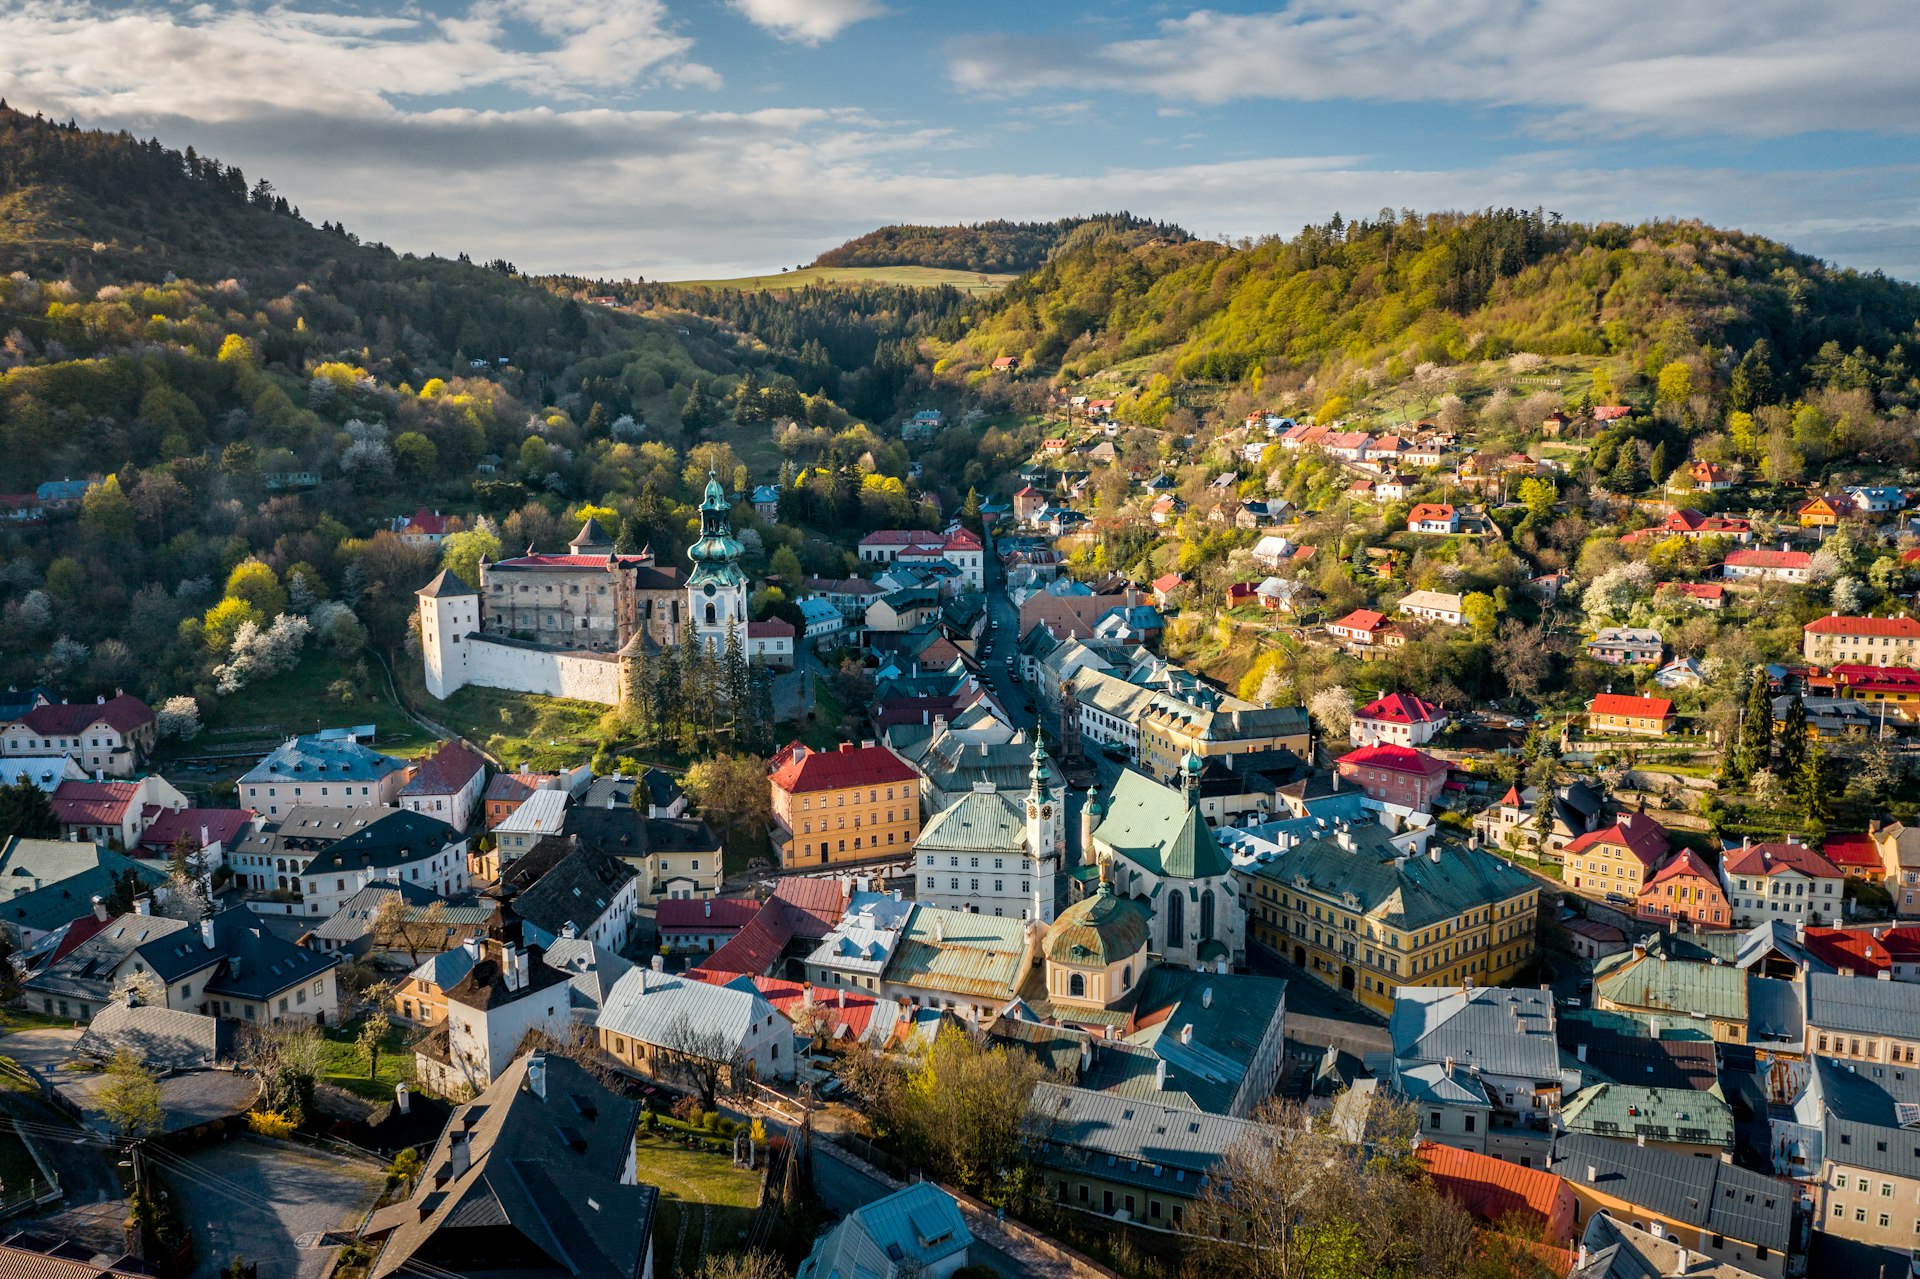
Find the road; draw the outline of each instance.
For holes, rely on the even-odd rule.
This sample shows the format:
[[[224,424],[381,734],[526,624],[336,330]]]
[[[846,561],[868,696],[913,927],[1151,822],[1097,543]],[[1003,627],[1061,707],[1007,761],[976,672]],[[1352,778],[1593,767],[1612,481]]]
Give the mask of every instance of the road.
[[[259,1274],[294,1279],[316,1279],[325,1272],[335,1249],[316,1245],[324,1231],[354,1228],[379,1194],[384,1178],[371,1166],[263,1139],[244,1137],[172,1157],[173,1166],[160,1171],[181,1215],[196,1235],[195,1279],[218,1279],[236,1255],[260,1266]]]

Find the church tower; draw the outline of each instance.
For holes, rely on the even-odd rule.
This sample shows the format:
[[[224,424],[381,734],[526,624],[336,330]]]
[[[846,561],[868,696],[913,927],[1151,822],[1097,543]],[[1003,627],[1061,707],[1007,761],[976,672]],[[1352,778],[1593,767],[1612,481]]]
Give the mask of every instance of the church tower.
[[[1028,856],[1032,859],[1034,910],[1041,922],[1052,923],[1056,909],[1057,878],[1060,867],[1058,842],[1062,817],[1053,795],[1047,758],[1041,737],[1036,732],[1030,772],[1030,788],[1025,800]]]
[[[748,621],[748,583],[737,562],[744,548],[731,532],[730,505],[716,474],[711,472],[700,509],[700,537],[687,553],[694,566],[687,582],[689,613],[695,638],[716,652],[724,647],[729,623],[736,627],[744,646]]]

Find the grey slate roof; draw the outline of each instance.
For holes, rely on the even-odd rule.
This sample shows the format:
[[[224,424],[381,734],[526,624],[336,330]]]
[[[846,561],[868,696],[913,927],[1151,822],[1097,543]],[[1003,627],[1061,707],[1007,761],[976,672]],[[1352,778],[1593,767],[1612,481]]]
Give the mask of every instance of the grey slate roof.
[[[359,830],[333,842],[314,856],[307,866],[306,874],[313,875],[370,869],[381,869],[409,864],[431,856],[464,838],[452,827],[439,819],[408,810],[389,810]]]
[[[75,1046],[76,1053],[103,1061],[110,1060],[122,1047],[130,1049],[146,1065],[157,1071],[203,1068],[230,1055],[230,1039],[225,1024],[215,1017],[156,1006],[133,1006],[118,1000],[99,1010]]]
[[[570,1000],[573,1008],[596,1012],[603,1006],[613,985],[634,967],[633,963],[583,938],[561,937],[546,948],[543,959],[548,966],[565,974],[572,989]]]
[[[1395,1058],[1402,1063],[1454,1061],[1458,1067],[1473,1067],[1488,1073],[1542,1081],[1559,1079],[1560,1070],[1553,1001],[1550,992],[1481,987],[1400,987],[1395,993],[1395,1004],[1389,1027]]]
[[[1900,1106],[1920,1106],[1920,1071],[1880,1064],[1843,1062],[1817,1056],[1812,1059],[1814,1075],[1805,1100],[1820,1104],[1824,1110],[1825,1156],[1829,1161],[1912,1179],[1920,1179],[1920,1131],[1900,1123]]]
[[[1920,1039],[1920,984],[1840,976],[1836,974],[1809,972],[1804,981],[1807,1026],[1820,1030]]]
[[[312,930],[310,936],[317,940],[333,943],[337,946],[350,944],[370,935],[373,929],[373,922],[382,901],[396,894],[405,899],[409,906],[422,908],[435,901],[444,900],[436,893],[410,881],[384,881],[369,885],[347,898],[337,912]]]
[[[91,843],[67,841],[9,839],[0,849],[0,922],[37,932],[50,931],[89,913],[93,896],[110,896],[117,880],[130,870],[149,888],[165,882],[165,875],[126,856]]]
[[[244,904],[219,912],[204,922],[213,934],[213,947],[206,946],[202,931],[182,921],[130,913],[117,917],[66,955],[29,979],[31,989],[105,1003],[111,991],[116,969],[133,957],[168,986],[197,973],[213,970],[204,983],[207,994],[261,1001],[337,966],[338,959],[301,948],[266,929]]]
[[[625,885],[636,878],[636,872],[621,860],[591,847],[573,847],[529,884],[521,889],[514,901],[514,911],[540,934],[535,940],[561,939],[568,923],[585,932],[612,906]]]
[[[1554,1139],[1548,1169],[1579,1186],[1585,1185],[1658,1214],[1718,1234],[1784,1251],[1790,1243],[1795,1191],[1789,1183],[1727,1163],[1594,1136],[1566,1133]]]
[[[1159,1189],[1173,1196],[1198,1197],[1202,1192],[1204,1178],[1236,1141],[1258,1137],[1265,1126],[1220,1115],[1047,1082],[1037,1086],[1027,1109],[1030,1138],[1039,1142],[1039,1162],[1049,1167]]]

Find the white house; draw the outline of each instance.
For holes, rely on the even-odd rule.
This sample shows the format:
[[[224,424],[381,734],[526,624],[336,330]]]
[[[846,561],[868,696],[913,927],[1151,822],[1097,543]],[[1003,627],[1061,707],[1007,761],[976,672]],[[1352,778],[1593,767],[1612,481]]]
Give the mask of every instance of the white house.
[[[71,757],[88,773],[119,777],[130,776],[153,748],[157,734],[156,715],[143,701],[130,695],[120,694],[111,699],[101,698],[92,703],[38,702],[0,730],[0,754],[14,759],[60,755]]]
[[[404,761],[379,753],[350,739],[312,735],[290,738],[237,780],[237,792],[242,804],[272,818],[297,807],[385,807],[393,804],[407,779],[408,769]]]
[[[776,617],[771,617],[764,620],[749,623],[746,629],[746,654],[749,661],[784,670],[793,667],[796,629],[791,622]]]
[[[1351,738],[1355,747],[1385,744],[1413,747],[1424,745],[1448,724],[1448,716],[1444,710],[1411,694],[1393,693],[1376,699],[1355,713],[1352,721]]]
[[[521,944],[519,919],[504,919],[487,938],[470,938],[463,944],[470,962],[464,975],[445,990],[447,1013],[443,1040],[437,1033],[421,1041],[416,1050],[416,1073],[424,1085],[442,1094],[457,1092],[462,1086],[482,1090],[505,1070],[528,1032],[537,1029],[564,1041],[572,1021],[570,977]]]
[[[1418,589],[1402,597],[1397,605],[1396,611],[1403,616],[1454,626],[1464,624],[1463,598],[1461,594]]]
[[[1414,506],[1409,513],[1407,528],[1409,532],[1428,534],[1453,534],[1459,532],[1460,521],[1457,509],[1451,504],[1422,503]]]
[[[1723,567],[1723,578],[1727,580],[1767,580],[1798,584],[1810,583],[1814,557],[1808,552],[1792,550],[1783,545],[1779,550],[1740,548],[1728,552]]]
[[[404,809],[437,819],[464,833],[485,788],[486,770],[484,758],[459,741],[448,741],[414,766],[412,775],[399,792],[399,805]]]
[[[324,918],[337,914],[348,898],[381,880],[410,883],[449,898],[470,888],[466,837],[443,821],[407,810],[392,810],[364,827],[327,845],[308,860],[302,873],[306,913]]]
[[[1822,854],[1790,837],[1785,842],[1754,844],[1749,840],[1722,853],[1720,875],[1735,925],[1781,920],[1791,923],[1830,923],[1840,919],[1844,901],[1844,873]]]

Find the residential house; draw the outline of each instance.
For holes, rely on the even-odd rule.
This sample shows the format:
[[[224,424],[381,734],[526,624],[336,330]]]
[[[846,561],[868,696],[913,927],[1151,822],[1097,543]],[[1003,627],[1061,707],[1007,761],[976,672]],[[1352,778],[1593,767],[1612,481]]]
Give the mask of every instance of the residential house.
[[[380,880],[406,881],[450,898],[469,889],[466,837],[443,821],[407,810],[390,810],[313,853],[301,870],[306,914],[324,917],[336,914],[348,898]]]
[[[661,945],[671,952],[710,954],[731,941],[760,912],[761,904],[758,900],[708,897],[700,899],[664,899],[656,905],[655,922]]]
[[[90,775],[70,755],[37,757],[0,758],[0,786],[11,786],[25,782],[33,785],[50,796],[62,782],[72,780],[86,780]]]
[[[1900,919],[1920,918],[1920,826],[1896,822],[1883,824],[1870,823],[1867,834],[1881,861],[1884,883],[1892,895],[1895,914]]]
[[[484,935],[494,913],[491,905],[450,905],[439,894],[407,881],[378,880],[347,899],[337,913],[300,938],[301,945],[327,953],[373,959],[376,963],[418,965],[420,955],[434,955],[458,948],[467,938]],[[399,924],[386,932],[377,928],[380,912],[389,899],[397,897],[402,903]]]
[[[1489,984],[1513,978],[1534,954],[1538,886],[1526,874],[1479,848],[1433,849],[1411,857],[1379,826],[1368,822],[1297,840],[1281,855],[1255,858],[1237,867],[1251,940],[1377,1011],[1391,1014],[1396,991],[1403,987]]]
[[[560,789],[561,779],[558,774],[535,773],[523,771],[495,773],[488,782],[482,796],[484,819],[483,830],[491,831],[533,793],[541,789]]]
[[[1604,693],[1591,698],[1587,707],[1587,728],[1592,733],[1619,734],[1664,737],[1672,732],[1677,720],[1671,700],[1657,697]]]
[[[1911,667],[1920,664],[1920,622],[1905,615],[1878,617],[1843,616],[1834,613],[1807,623],[1803,628],[1803,653],[1808,661],[1823,666],[1846,664]]]
[[[633,940],[636,919],[638,874],[625,862],[597,848],[562,839],[549,839],[503,869],[497,891],[512,895],[514,912],[522,923],[522,940],[549,952],[562,939],[577,939],[612,952],[624,951]]]
[[[1695,490],[1710,492],[1730,491],[1735,485],[1734,477],[1717,463],[1696,459],[1683,468]]]
[[[536,1030],[560,1039],[568,1036],[573,1021],[569,976],[544,962],[544,947],[523,943],[522,923],[509,902],[502,902],[486,937],[469,939],[463,946],[465,971],[443,989],[446,1017],[432,1033],[415,1044],[415,1072],[425,1086],[444,1095],[464,1087],[482,1090],[506,1071],[529,1032]]]
[[[1725,587],[1719,583],[1662,582],[1657,585],[1656,593],[1671,589],[1697,607],[1710,610],[1718,610],[1724,606],[1726,596]]]
[[[1907,497],[1905,491],[1896,486],[1849,486],[1844,491],[1845,496],[1851,501],[1853,510],[1858,514],[1875,515],[1896,513],[1907,508]]]
[[[1920,1109],[1920,1071],[1880,1066],[1862,1067],[1818,1054],[1809,1061],[1805,1087],[1793,1103],[1790,1117],[1772,1122],[1776,1171],[1793,1177],[1812,1198],[1814,1225],[1829,1235],[1907,1254],[1920,1244],[1920,1143],[1916,1139],[1914,1113]]]
[[[438,548],[449,534],[463,528],[463,521],[456,517],[428,510],[423,505],[413,515],[394,517],[389,526],[405,545],[421,548]]]
[[[682,815],[653,816],[652,812],[684,814],[685,797],[669,777],[649,768],[639,779],[620,776],[596,779],[578,804],[567,810],[562,829],[578,845],[620,860],[638,875],[634,888],[639,906],[712,897],[718,893],[724,875],[722,842],[704,821]],[[641,791],[644,803],[634,803],[635,791]]]
[[[1414,1151],[1437,1192],[1460,1207],[1481,1224],[1501,1231],[1522,1223],[1528,1237],[1553,1247],[1565,1247],[1571,1240],[1578,1203],[1566,1180],[1540,1168],[1526,1167],[1447,1144],[1424,1142]]]
[[[1808,970],[1803,977],[1806,1048],[1809,1054],[1828,1055],[1849,1061],[1911,1067],[1920,1061],[1920,984]]]
[[[690,1083],[681,1059],[691,1057],[722,1063],[721,1076],[726,1087],[744,1087],[745,1077],[769,1080],[793,1079],[795,1069],[791,1027],[747,978],[717,985],[688,976],[669,975],[655,967],[634,967],[614,984],[595,1023],[599,1047],[628,1071],[685,1089]]]
[[[1334,765],[1340,776],[1354,783],[1368,797],[1384,805],[1416,812],[1429,812],[1444,789],[1449,771],[1447,763],[1416,749],[1394,745],[1374,745],[1357,748],[1340,757]]]
[[[1684,927],[1706,929],[1732,927],[1734,920],[1732,909],[1717,873],[1692,849],[1683,849],[1648,879],[1637,896],[1636,918],[1676,929]]]
[[[134,850],[150,826],[168,809],[182,810],[188,807],[186,797],[162,777],[153,775],[130,781],[63,781],[49,799],[63,838],[110,844],[122,850]]]
[[[1511,787],[1500,801],[1475,816],[1474,829],[1488,846],[1506,848],[1527,846],[1544,859],[1558,861],[1564,848],[1581,835],[1600,827],[1606,808],[1606,796],[1587,783],[1578,780],[1556,788],[1547,800],[1548,825],[1543,839],[1535,827],[1535,807],[1539,797],[1533,788]]]
[[[1417,589],[1400,598],[1395,610],[1403,616],[1450,626],[1464,625],[1463,598],[1462,594]]]
[[[1035,967],[1043,925],[1038,922],[915,905],[888,959],[874,995],[917,1009],[950,1011],[977,1024],[986,1024],[1024,988]]]
[[[290,738],[237,779],[237,795],[244,805],[271,819],[300,807],[382,808],[393,805],[409,774],[405,762],[377,752],[350,739],[307,735]]]
[[[1694,509],[1681,509],[1670,514],[1660,523],[1626,534],[1620,540],[1630,542],[1678,537],[1691,541],[1712,537],[1725,537],[1742,544],[1752,539],[1753,533],[1751,521],[1742,518],[1705,515]]]
[[[781,492],[777,485],[769,484],[760,484],[753,489],[750,498],[750,503],[757,517],[769,522],[777,522]]]
[[[41,702],[27,706],[17,719],[0,726],[0,757],[19,758],[66,755],[91,775],[130,777],[148,757],[157,739],[157,721],[152,709],[139,699],[123,693],[91,703]]]
[[[484,758],[460,741],[442,742],[437,749],[414,765],[410,777],[397,795],[400,807],[444,822],[459,832],[465,833],[486,782],[486,766]]]
[[[1354,713],[1350,736],[1356,746],[1391,745],[1414,747],[1425,745],[1447,726],[1449,718],[1445,710],[1410,694],[1394,693],[1377,698]]]
[[[476,855],[472,860],[472,870],[476,879],[489,882],[498,880],[504,867],[526,854],[543,840],[564,833],[573,797],[568,791],[542,789],[531,794],[493,829],[495,847],[491,852]]]
[[[1844,906],[1844,874],[1819,852],[1789,836],[1786,841],[1755,844],[1749,839],[1722,852],[1720,879],[1727,894],[1735,923],[1745,925],[1783,918],[1789,922],[1818,923],[1839,919]]]
[[[1717,1159],[1734,1145],[1734,1116],[1718,1085],[1709,1090],[1677,1089],[1600,1080],[1581,1088],[1560,1108],[1560,1125],[1566,1132],[1620,1140],[1632,1139],[1636,1144],[1684,1155]]]
[[[1350,648],[1370,648],[1385,644],[1388,635],[1395,633],[1393,625],[1384,614],[1368,609],[1357,609],[1326,626],[1330,637]]]
[[[1035,739],[1030,789],[1024,798],[984,782],[930,818],[917,839],[914,852],[921,879],[916,899],[932,905],[1022,919],[1052,920],[1065,844],[1065,813],[1056,804],[1045,754]]]
[[[904,1274],[919,1279],[946,1279],[966,1264],[973,1236],[952,1195],[931,1182],[916,1182],[853,1210],[818,1240],[798,1270],[798,1279],[897,1279]]]
[[[776,839],[784,844],[782,862],[789,867],[863,861],[892,854],[907,856],[920,831],[919,776],[912,766],[885,745],[844,743],[835,751],[815,751],[796,741],[777,753],[769,763],[772,812],[779,830]]]
[[[796,629],[792,623],[776,616],[763,620],[749,622],[746,628],[745,642],[747,659],[777,670],[791,670],[794,664]]]
[[[1156,694],[1140,713],[1138,757],[1144,771],[1163,782],[1180,779],[1190,757],[1199,761],[1283,748],[1305,757],[1310,751],[1311,725],[1303,706],[1260,707],[1235,697],[1188,700],[1169,692]]]
[[[29,975],[25,982],[25,1006],[45,1015],[86,1021],[119,995],[126,982],[141,981],[150,987],[146,996],[156,1005],[260,1025],[288,1022],[328,1023],[337,1016],[335,973],[339,959],[299,947],[272,932],[244,906],[235,906],[204,917],[198,926],[137,911],[113,917],[67,952]]]
[[[1594,969],[1594,1005],[1598,1010],[1661,1018],[1662,1026],[1685,1026],[1704,1031],[1716,1043],[1746,1046],[1751,1042],[1749,986],[1757,982],[1791,992],[1790,984],[1751,974],[1734,965],[1668,956],[1668,945],[1676,939],[1664,933],[1635,943],[1631,951],[1601,960]]]
[[[74,922],[91,919],[88,905],[112,895],[122,883],[136,883],[143,894],[165,882],[165,874],[90,841],[28,839],[8,836],[0,841],[0,919],[16,951],[28,949]],[[95,907],[95,914],[105,915],[104,907]]]
[[[1416,1104],[1424,1139],[1512,1160],[1544,1164],[1550,1119],[1560,1109],[1563,1087],[1552,992],[1538,989],[1508,989],[1470,984],[1457,986],[1403,986],[1396,990],[1389,1022],[1393,1089]],[[1486,1116],[1487,1132],[1475,1121],[1476,1112]]]
[[[1654,819],[1643,814],[1626,813],[1618,817],[1612,826],[1582,834],[1565,846],[1563,874],[1571,887],[1605,895],[1608,900],[1633,906],[1649,879],[1663,864],[1671,848],[1667,831]]]
[[[1414,506],[1408,516],[1407,531],[1416,533],[1450,535],[1460,532],[1461,522],[1457,509],[1450,504],[1422,503]]]
[[[1828,528],[1837,526],[1843,516],[1852,512],[1854,503],[1844,498],[1817,495],[1797,506],[1794,513],[1800,526],[1804,528]]]
[[[1814,557],[1808,552],[1791,550],[1783,545],[1780,550],[1758,549],[1739,549],[1728,552],[1722,568],[1722,576],[1729,581],[1762,580],[1804,585],[1811,581]]]
[[[395,1276],[496,1273],[531,1279],[586,1275],[652,1279],[657,1188],[639,1183],[634,1149],[642,1102],[606,1087],[590,1071],[562,1055],[531,1051],[506,1064],[474,1100],[457,1108],[422,1166],[425,1171],[412,1195],[371,1214],[360,1235],[380,1245],[367,1274],[373,1279]]]
[[[1594,660],[1615,665],[1636,664],[1659,665],[1664,651],[1664,646],[1658,632],[1650,628],[1638,627],[1605,627],[1597,630],[1593,638],[1584,644],[1584,652]]]
[[[1699,1159],[1657,1148],[1590,1135],[1567,1133],[1554,1140],[1549,1170],[1563,1177],[1575,1192],[1580,1222],[1602,1212],[1620,1220],[1660,1226],[1661,1235],[1687,1247],[1690,1274],[1694,1255],[1708,1262],[1730,1265],[1764,1279],[1780,1279],[1799,1273],[1794,1192],[1791,1185],[1718,1159]]]

